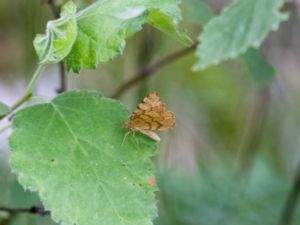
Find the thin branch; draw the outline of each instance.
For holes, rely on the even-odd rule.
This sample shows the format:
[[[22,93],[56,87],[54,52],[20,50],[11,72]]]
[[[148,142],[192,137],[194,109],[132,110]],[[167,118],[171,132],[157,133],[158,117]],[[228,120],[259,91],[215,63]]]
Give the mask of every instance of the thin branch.
[[[143,68],[136,73],[133,77],[124,84],[119,87],[116,91],[111,97],[114,98],[118,98],[125,92],[133,86],[137,84],[139,82],[154,74],[155,72],[164,66],[167,65],[188,54],[195,50],[199,42],[195,42],[192,46],[179,50],[154,63]]]
[[[299,162],[294,179],[293,184],[285,202],[284,206],[281,213],[278,225],[291,225],[293,222],[293,216],[296,210],[298,199],[299,201],[300,191],[300,162]]]
[[[42,216],[49,215],[50,215],[50,211],[45,210],[43,207],[39,206],[33,206],[29,208],[12,208],[4,207],[0,207],[0,211],[3,211],[11,214],[22,213],[37,214]]]
[[[65,64],[62,60],[61,62],[59,62],[60,78],[60,86],[57,90],[57,93],[61,93],[66,91],[67,89],[66,74]]]
[[[61,61],[60,63],[59,61],[59,66],[60,82],[60,86],[57,90],[57,93],[61,93],[66,91],[67,87],[66,78],[66,72],[65,65],[63,61]],[[53,14],[56,19],[58,19],[60,16],[61,7],[57,5],[56,5],[54,0],[47,0],[47,3],[50,7]]]

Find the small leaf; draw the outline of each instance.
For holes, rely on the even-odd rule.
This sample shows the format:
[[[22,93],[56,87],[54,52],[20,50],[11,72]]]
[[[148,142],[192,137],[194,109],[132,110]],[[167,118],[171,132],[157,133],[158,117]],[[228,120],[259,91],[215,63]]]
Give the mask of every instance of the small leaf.
[[[178,22],[181,18],[177,0],[166,0],[162,1],[146,0],[142,1],[138,0],[133,0],[129,1],[119,0],[109,1],[99,0],[86,9],[79,12],[77,16],[78,32],[78,37],[71,51],[66,60],[68,69],[78,73],[81,68],[91,69],[96,68],[99,62],[107,62],[123,52],[125,45],[125,39],[131,36],[142,29],[142,24],[149,23],[161,30],[173,36],[177,36],[177,38],[185,44],[192,43],[185,34],[178,31],[176,27]]]
[[[0,103],[0,117],[7,115],[11,110],[10,107],[5,104],[1,102]]]
[[[186,45],[190,45],[193,43],[192,41],[187,34],[180,32],[174,27],[174,23],[175,23],[172,17],[164,13],[157,9],[152,9],[149,14],[148,19],[149,24],[150,24],[156,28],[174,37],[184,44]]]
[[[10,145],[12,149],[11,167],[18,174],[20,183],[27,189],[38,191],[41,200],[46,208],[51,211],[51,215],[54,220],[66,225],[148,225],[152,224],[151,220],[156,216],[154,193],[155,188],[147,182],[153,175],[153,165],[150,158],[154,153],[156,146],[155,142],[140,134],[128,134],[126,130],[122,128],[122,124],[129,118],[130,112],[118,101],[102,97],[99,93],[81,91],[61,94],[49,103],[31,106],[19,111],[14,118],[13,123],[16,129],[10,139]]]
[[[62,9],[61,17],[57,20],[49,21],[47,24],[46,35],[39,34],[35,37],[34,42],[34,46],[38,56],[41,64],[49,64],[56,63],[64,59],[69,53],[76,39],[77,33],[77,29],[75,13],[76,13],[76,7],[72,1],[67,2]]]
[[[193,68],[197,70],[203,69],[211,65],[219,63],[227,59],[235,57],[245,52],[250,46],[258,47],[270,31],[277,29],[281,21],[287,19],[287,14],[280,13],[279,9],[283,2],[283,0],[240,0],[233,3],[228,7],[224,9],[220,15],[212,19],[204,28],[204,30],[199,39],[201,43],[198,47],[196,54],[200,61]]]
[[[261,53],[258,49],[250,48],[249,50],[240,57],[242,61],[246,67],[250,75],[255,82],[259,85],[264,85],[268,84],[275,79],[276,72],[272,66],[267,62]]]

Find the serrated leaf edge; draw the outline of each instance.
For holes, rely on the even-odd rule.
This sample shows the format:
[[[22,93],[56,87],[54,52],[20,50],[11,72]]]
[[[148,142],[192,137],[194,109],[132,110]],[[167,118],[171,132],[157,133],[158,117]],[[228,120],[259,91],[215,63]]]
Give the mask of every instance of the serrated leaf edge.
[[[229,57],[225,59],[215,60],[214,62],[207,64],[201,64],[201,58],[199,54],[198,56],[198,52],[201,52],[201,36],[207,29],[207,28],[213,21],[216,17],[212,19],[204,26],[203,31],[200,35],[198,39],[199,43],[196,50],[195,54],[196,58],[199,58],[199,62],[195,64],[192,68],[193,71],[197,71],[207,69],[208,67],[216,65],[226,60],[235,58],[239,55],[244,54],[248,49],[252,47],[257,49],[268,35],[270,31],[274,31],[278,30],[279,26],[282,21],[286,21],[289,17],[289,13],[287,12],[281,12],[279,11],[280,7],[285,3],[283,1],[279,1],[278,4],[273,9],[274,14],[277,15],[278,19],[276,23],[272,26],[271,30],[261,37],[259,40],[247,47],[242,48],[240,51],[232,52],[230,56]],[[223,9],[220,15],[227,12],[232,7],[236,4],[238,4],[238,0],[236,0],[234,3],[227,6]]]

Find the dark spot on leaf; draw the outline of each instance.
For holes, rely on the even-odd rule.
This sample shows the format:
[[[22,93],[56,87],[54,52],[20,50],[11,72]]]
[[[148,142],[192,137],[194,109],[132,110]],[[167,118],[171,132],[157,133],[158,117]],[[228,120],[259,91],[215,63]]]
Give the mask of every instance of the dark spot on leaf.
[[[55,162],[55,159],[51,159],[51,162]]]

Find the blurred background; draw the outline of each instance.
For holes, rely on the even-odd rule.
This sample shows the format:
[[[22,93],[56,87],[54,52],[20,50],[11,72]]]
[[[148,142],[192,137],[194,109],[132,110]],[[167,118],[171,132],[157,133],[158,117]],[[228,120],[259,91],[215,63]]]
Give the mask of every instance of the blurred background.
[[[277,77],[268,82],[261,82],[260,78],[251,76],[239,59],[231,60],[200,72],[193,72],[191,68],[196,60],[193,52],[167,65],[154,74],[123,93],[119,98],[132,110],[145,95],[151,91],[158,91],[168,108],[176,114],[176,127],[163,135],[158,155],[154,160],[157,165],[157,180],[160,190],[157,194],[159,207],[159,216],[154,222],[158,225],[243,225],[300,224],[300,206],[296,207],[291,223],[280,223],[288,197],[294,189],[295,195],[291,197],[297,201],[297,187],[293,187],[300,163],[300,31],[300,2],[288,0],[282,9],[291,13],[288,21],[282,23],[277,31],[270,33],[261,47],[262,53],[274,68]],[[44,32],[46,21],[55,18],[46,0],[1,0],[0,6],[0,101],[11,105],[22,96],[37,64],[37,59],[32,44],[35,34]],[[124,54],[110,62],[99,66],[97,70],[83,70],[79,75],[68,73],[67,78],[68,90],[77,89],[88,89],[101,91],[106,96],[112,96],[118,88],[137,73],[142,68],[184,47],[174,40],[149,26],[144,26],[143,30],[128,40]],[[9,129],[0,135],[0,206],[15,207],[28,207],[39,204],[36,194],[23,191],[8,167],[9,153],[7,138],[11,132]],[[181,6],[183,17],[181,25],[195,41],[204,25],[214,14],[218,14],[231,0],[184,0]],[[57,95],[57,90],[60,86],[59,65],[54,65],[46,69],[38,84],[33,101],[44,101]],[[0,213],[0,225],[9,224],[53,224],[49,218],[33,215],[19,215],[7,221],[5,213]],[[83,8],[93,2],[92,0],[76,0],[78,7]],[[0,129],[9,122],[3,120],[0,124]],[[55,4],[60,5],[65,1],[59,0]]]

